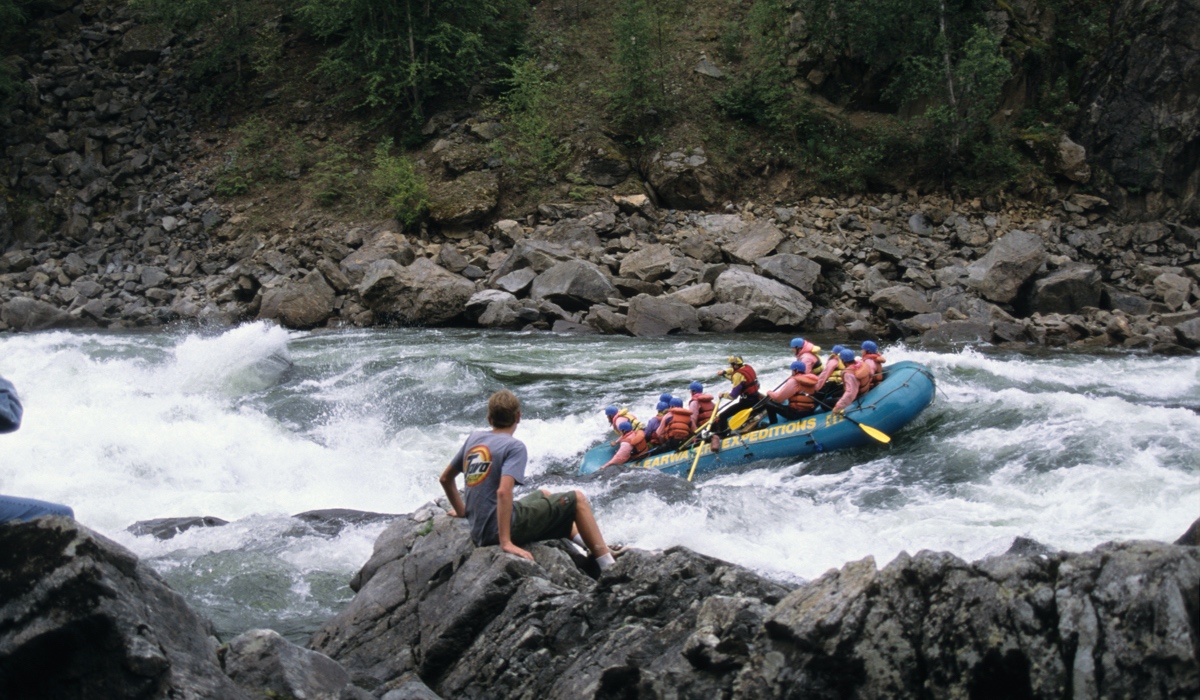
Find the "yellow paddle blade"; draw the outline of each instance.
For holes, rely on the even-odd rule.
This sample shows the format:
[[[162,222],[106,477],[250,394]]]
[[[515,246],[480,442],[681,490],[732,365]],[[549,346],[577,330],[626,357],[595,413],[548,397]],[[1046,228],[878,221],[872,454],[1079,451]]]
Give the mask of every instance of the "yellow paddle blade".
[[[873,438],[883,443],[890,443],[891,439],[888,435],[877,429],[861,423],[856,423],[863,431]]]
[[[753,410],[752,408],[748,408],[736,413],[729,419],[728,424],[729,428],[736,430],[744,424]]]

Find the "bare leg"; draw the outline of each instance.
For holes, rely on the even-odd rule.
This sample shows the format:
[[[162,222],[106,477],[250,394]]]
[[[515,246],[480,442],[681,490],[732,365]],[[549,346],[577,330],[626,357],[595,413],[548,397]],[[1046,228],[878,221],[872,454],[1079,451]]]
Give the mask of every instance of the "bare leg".
[[[593,557],[599,558],[610,552],[602,536],[589,502],[585,495],[581,491],[575,490],[576,502],[575,526]]]

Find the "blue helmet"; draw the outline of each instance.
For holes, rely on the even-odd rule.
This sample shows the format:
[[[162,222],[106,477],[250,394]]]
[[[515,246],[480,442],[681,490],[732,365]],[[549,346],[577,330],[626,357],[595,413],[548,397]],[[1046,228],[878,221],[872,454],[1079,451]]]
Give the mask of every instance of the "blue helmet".
[[[693,381],[689,386],[690,393],[701,393],[703,390],[703,386],[701,382],[697,381]]]
[[[616,406],[609,406],[605,408],[605,415],[610,419],[614,417],[617,414],[618,410]]]
[[[656,406],[656,411],[661,412],[667,410],[670,406],[669,402],[665,401],[660,401]]]
[[[864,352],[873,353],[878,353],[878,347],[875,341],[867,340],[862,343],[861,347]]]
[[[807,365],[803,362],[798,360],[791,363],[790,368],[793,372],[798,371],[803,372],[807,371]]]
[[[663,402],[670,402],[672,396],[669,392],[665,392],[660,395],[659,400]]]
[[[800,348],[804,346],[805,342],[804,338],[800,337],[796,337],[791,340],[790,345],[791,348]]]
[[[841,344],[832,347],[831,352],[835,355],[839,355],[845,349]]]
[[[626,420],[623,420],[618,423],[617,428],[623,433],[628,432],[632,430],[632,426],[630,422]]]
[[[670,402],[670,407],[675,408],[679,408],[683,406],[682,398],[677,397],[673,397]]]
[[[843,363],[852,363],[855,359],[855,354],[853,350],[847,349],[841,349],[839,356]]]

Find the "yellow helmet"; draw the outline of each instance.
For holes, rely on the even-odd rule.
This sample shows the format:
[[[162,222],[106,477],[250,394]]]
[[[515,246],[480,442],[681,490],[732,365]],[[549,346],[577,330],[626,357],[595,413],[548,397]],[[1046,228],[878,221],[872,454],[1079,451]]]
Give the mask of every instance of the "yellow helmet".
[[[728,358],[728,362],[731,366],[735,367],[739,367],[745,364],[741,356],[734,355]]]

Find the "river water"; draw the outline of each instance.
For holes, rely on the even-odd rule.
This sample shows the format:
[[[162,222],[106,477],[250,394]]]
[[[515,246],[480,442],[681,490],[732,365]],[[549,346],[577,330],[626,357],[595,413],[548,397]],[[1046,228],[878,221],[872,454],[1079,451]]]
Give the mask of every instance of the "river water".
[[[328,507],[401,514],[441,496],[436,478],[467,432],[485,425],[487,395],[506,386],[522,399],[524,416],[516,435],[528,444],[531,479],[577,484],[597,501],[598,518],[608,540],[653,550],[681,544],[782,580],[799,582],[870,554],[882,566],[902,551],[948,550],[968,560],[1005,551],[1015,536],[1027,536],[1059,548],[1081,551],[1113,538],[1176,539],[1200,513],[1200,359],[1123,354],[1100,356],[1055,352],[1021,354],[984,348],[930,350],[884,345],[887,358],[925,363],[939,381],[936,402],[887,446],[877,445],[798,461],[755,465],[701,479],[686,499],[675,489],[622,490],[573,474],[584,451],[605,437],[604,405],[625,404],[647,418],[661,391],[683,392],[690,380],[711,377],[735,351],[757,368],[767,388],[785,378],[790,335],[751,335],[650,339],[458,330],[366,330],[302,334],[255,322],[234,329],[140,333],[58,332],[0,336],[0,374],[15,382],[26,409],[22,430],[0,438],[0,492],[70,504],[81,522],[132,549],[216,623],[224,638],[253,627],[271,627],[300,642],[353,596],[345,583],[367,558],[383,525],[352,527],[330,537],[300,526],[288,515]],[[135,520],[203,514],[233,521],[225,527],[190,530],[166,542],[125,531]]]

